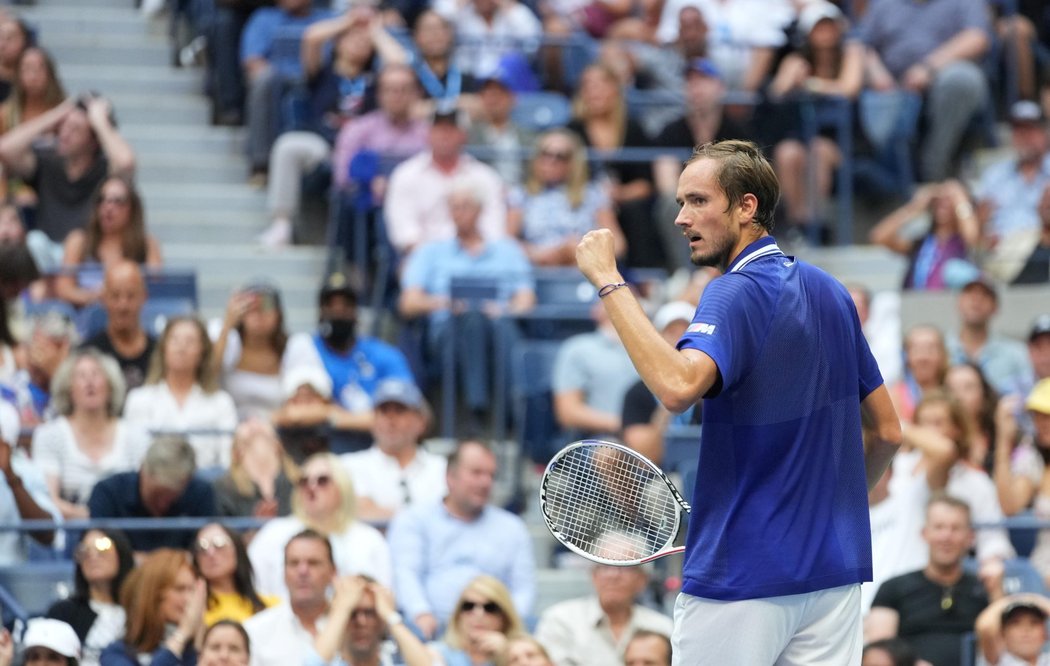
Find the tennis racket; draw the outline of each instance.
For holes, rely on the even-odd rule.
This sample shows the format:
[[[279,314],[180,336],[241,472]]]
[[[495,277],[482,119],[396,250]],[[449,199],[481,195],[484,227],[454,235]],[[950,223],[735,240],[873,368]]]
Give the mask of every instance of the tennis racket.
[[[672,546],[681,526],[683,511],[689,513],[690,507],[660,468],[641,454],[623,445],[597,440],[583,440],[569,445],[557,453],[547,466],[541,480],[540,497],[541,510],[547,526],[555,538],[572,551],[594,562],[618,566],[636,565],[684,551],[684,547]]]

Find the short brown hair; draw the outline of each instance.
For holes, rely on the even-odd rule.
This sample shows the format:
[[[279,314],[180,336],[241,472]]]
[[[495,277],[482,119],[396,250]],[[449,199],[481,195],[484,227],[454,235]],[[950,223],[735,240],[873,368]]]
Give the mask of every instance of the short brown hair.
[[[957,509],[965,513],[968,524],[972,523],[972,514],[970,505],[964,500],[941,491],[934,494],[927,503],[926,507],[927,513],[931,507],[938,505],[942,505]]]
[[[728,199],[727,211],[740,204],[744,195],[750,193],[759,201],[753,222],[771,233],[774,225],[774,214],[780,198],[780,187],[775,172],[757,144],[741,140],[725,140],[702,144],[694,148],[692,156],[686,161],[686,166],[702,159],[709,159],[719,162],[718,182]]]

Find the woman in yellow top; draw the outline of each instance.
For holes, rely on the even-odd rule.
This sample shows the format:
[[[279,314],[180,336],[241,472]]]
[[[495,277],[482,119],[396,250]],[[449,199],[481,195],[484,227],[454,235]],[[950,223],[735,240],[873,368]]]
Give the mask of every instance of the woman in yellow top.
[[[220,620],[227,619],[242,622],[258,612],[278,603],[279,598],[257,594],[255,588],[251,563],[241,537],[224,525],[210,523],[200,529],[193,544],[194,563],[198,571],[207,584],[208,596],[204,619],[206,627]]]

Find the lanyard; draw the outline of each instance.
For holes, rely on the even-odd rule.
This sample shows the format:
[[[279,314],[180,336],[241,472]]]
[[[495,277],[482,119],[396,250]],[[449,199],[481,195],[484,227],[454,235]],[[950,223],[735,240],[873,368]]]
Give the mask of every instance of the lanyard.
[[[433,72],[425,60],[419,58],[414,68],[421,83],[430,97],[436,100],[454,100],[459,97],[462,87],[462,74],[454,62],[450,62],[446,78],[446,83],[442,84],[440,80]]]

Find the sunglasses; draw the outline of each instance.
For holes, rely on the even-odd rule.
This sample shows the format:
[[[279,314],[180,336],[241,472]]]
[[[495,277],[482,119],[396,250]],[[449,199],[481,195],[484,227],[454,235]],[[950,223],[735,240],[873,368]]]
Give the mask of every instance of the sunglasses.
[[[93,555],[100,555],[113,549],[114,545],[110,538],[103,536],[82,543],[77,546],[74,552],[75,559],[79,562],[84,560]]]
[[[460,606],[460,611],[464,613],[468,613],[473,611],[477,608],[481,608],[486,614],[495,614],[503,612],[497,603],[491,601],[485,602],[463,601]]]
[[[572,157],[572,152],[568,151],[557,151],[544,149],[539,151],[539,157],[545,158],[563,162],[568,162]]]
[[[297,481],[297,486],[301,489],[305,489],[312,486],[318,488],[326,488],[332,481],[332,476],[325,474],[321,474],[313,477],[308,477],[304,476]]]
[[[225,534],[218,534],[209,539],[202,537],[194,544],[196,552],[200,554],[207,554],[213,551],[221,550],[231,545],[231,541]]]

